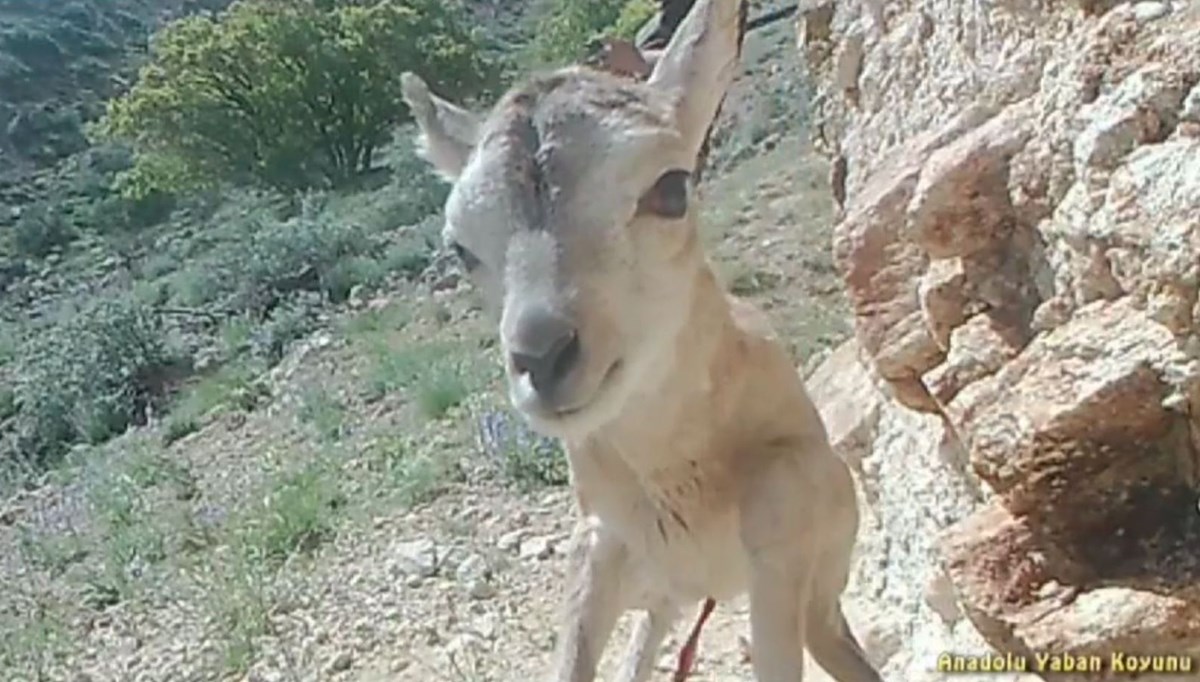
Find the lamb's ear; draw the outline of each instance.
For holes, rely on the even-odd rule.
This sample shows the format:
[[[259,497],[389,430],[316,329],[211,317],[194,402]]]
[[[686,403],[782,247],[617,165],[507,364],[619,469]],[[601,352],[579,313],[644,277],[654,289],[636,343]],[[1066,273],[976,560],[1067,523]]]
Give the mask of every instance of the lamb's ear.
[[[676,123],[694,157],[699,151],[706,132],[714,117],[724,95],[735,75],[739,60],[738,31],[740,5],[744,0],[697,0],[676,30],[655,66],[647,82],[658,89],[676,94]]]
[[[406,72],[401,75],[402,94],[420,130],[417,141],[420,154],[433,166],[437,173],[450,182],[454,182],[461,173],[478,138],[480,119],[476,114],[434,95],[423,80],[414,73]]]

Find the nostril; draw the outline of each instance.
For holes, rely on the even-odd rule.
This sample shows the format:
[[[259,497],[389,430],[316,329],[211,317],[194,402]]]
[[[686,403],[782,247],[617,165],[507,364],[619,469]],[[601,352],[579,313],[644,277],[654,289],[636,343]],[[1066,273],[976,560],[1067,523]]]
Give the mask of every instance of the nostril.
[[[570,317],[551,307],[541,306],[530,306],[513,312],[503,324],[505,337],[509,352],[510,367],[515,375],[527,377],[535,390],[541,393],[549,393],[579,363],[582,354],[577,330]]]
[[[579,338],[576,332],[572,331],[562,344],[558,347],[556,359],[554,357],[551,373],[554,380],[558,380],[567,374],[576,363],[580,355],[581,348]]]
[[[529,374],[533,372],[537,366],[538,360],[535,356],[514,352],[511,355],[511,360],[514,367],[518,374]]]
[[[536,391],[549,391],[567,375],[578,362],[581,355],[581,346],[577,333],[573,330],[568,330],[566,334],[560,336],[548,346],[543,354],[536,354],[525,352],[511,352],[510,357],[514,370],[521,375],[528,375]]]

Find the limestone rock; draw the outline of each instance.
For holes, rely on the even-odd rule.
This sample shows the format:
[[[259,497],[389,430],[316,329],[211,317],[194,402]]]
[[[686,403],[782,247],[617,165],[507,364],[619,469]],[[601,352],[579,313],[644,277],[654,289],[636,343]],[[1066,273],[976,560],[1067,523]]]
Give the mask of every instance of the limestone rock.
[[[932,153],[923,166],[917,186],[906,210],[906,230],[931,258],[949,258],[965,256],[994,247],[1012,226],[1012,208],[1007,189],[1008,162],[1027,142],[1033,131],[1028,108],[1012,107],[991,120]]]
[[[1200,13],[1192,2],[1080,2],[1079,6],[1004,0],[970,12],[942,0],[897,0],[875,13],[879,3],[823,3],[805,12],[804,59],[819,91],[811,106],[821,148],[840,161],[837,192],[844,206],[834,233],[834,253],[854,315],[855,342],[832,354],[808,382],[838,450],[858,471],[865,505],[857,568],[851,583],[848,617],[883,663],[885,679],[930,680],[934,652],[1069,653],[1200,651],[1200,512],[1200,264]]]
[[[436,575],[439,567],[438,548],[432,539],[426,538],[397,542],[394,546],[392,551],[394,572],[402,576],[420,579]]]
[[[951,334],[946,362],[928,373],[923,379],[935,399],[942,405],[948,405],[963,388],[998,371],[1022,349],[1005,334],[995,318],[987,314],[979,314],[955,329]]]
[[[963,259],[944,259],[931,262],[929,268],[918,283],[918,294],[926,324],[941,349],[948,352],[953,329],[964,322],[967,316],[968,298],[966,290],[967,280]]]
[[[869,454],[884,395],[875,384],[860,358],[858,343],[852,340],[842,344],[820,365],[807,382],[807,387],[814,402],[817,405],[835,451],[855,468],[860,468],[864,457]]]
[[[1075,139],[1074,150],[1077,174],[1083,175],[1090,168],[1111,168],[1137,145],[1160,140],[1174,123],[1186,92],[1183,86],[1183,76],[1156,63],[1145,67],[1123,81],[1115,92],[1084,107],[1079,114],[1086,127]]]

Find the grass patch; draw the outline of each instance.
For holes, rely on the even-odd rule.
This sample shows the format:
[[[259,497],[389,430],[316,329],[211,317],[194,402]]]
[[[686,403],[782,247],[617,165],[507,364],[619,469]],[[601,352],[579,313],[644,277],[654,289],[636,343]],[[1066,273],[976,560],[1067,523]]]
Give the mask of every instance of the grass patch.
[[[297,415],[298,420],[312,428],[319,440],[325,442],[338,441],[346,434],[347,409],[338,399],[323,388],[316,387],[305,390],[301,397],[301,403]]]
[[[193,416],[186,414],[177,415],[169,418],[163,428],[162,440],[163,446],[168,446],[181,439],[198,431],[201,425],[199,421]]]
[[[67,624],[64,607],[40,590],[26,590],[9,585],[5,588],[18,604],[18,611],[0,610],[0,670],[12,674],[21,671],[29,671],[29,677],[15,676],[7,679],[22,680],[45,680],[52,679],[49,672],[56,662],[66,657],[71,650],[73,641]]]
[[[370,471],[375,474],[378,493],[396,500],[402,506],[411,506],[431,501],[445,491],[447,483],[455,478],[457,472],[450,461],[439,453],[419,453],[412,443],[400,437],[388,436],[374,442],[367,448],[367,464]]]
[[[169,521],[161,509],[156,508],[147,491],[165,479],[165,469],[160,470],[143,459],[143,463],[102,471],[100,479],[91,483],[88,491],[89,505],[97,531],[93,539],[93,559],[84,589],[84,602],[95,608],[104,608],[128,599],[136,593],[140,582],[151,568],[167,558],[169,545]]]
[[[251,507],[234,531],[234,543],[240,555],[246,560],[276,568],[295,554],[309,554],[334,536],[338,517],[347,502],[338,485],[339,473],[325,461],[318,459],[310,462],[298,471],[281,475],[272,481],[258,505]]]
[[[273,632],[271,614],[275,604],[274,581],[279,572],[293,557],[308,556],[334,538],[346,512],[347,500],[341,485],[343,473],[327,456],[317,456],[295,471],[279,472],[267,480],[260,493],[247,497],[254,501],[229,520],[222,535],[225,544],[217,550],[216,568],[202,572],[212,626],[222,641],[217,664],[224,672],[243,674],[259,656],[263,637]]]
[[[213,578],[207,589],[214,627],[223,640],[219,666],[227,672],[244,673],[254,661],[259,651],[259,641],[272,630],[270,614],[273,603],[271,592],[271,575],[264,567],[239,556]]]
[[[173,496],[179,500],[191,500],[197,495],[196,480],[188,467],[164,452],[143,446],[130,456],[125,466],[125,476],[140,489],[169,486],[173,491]]]
[[[481,374],[466,345],[461,343],[432,342],[413,345],[399,350],[393,350],[384,343],[377,343],[372,346],[374,359],[366,392],[367,399],[377,399],[396,390],[405,390],[421,415],[428,419],[438,419],[463,402],[481,383]]]
[[[54,532],[40,532],[23,525],[18,528],[16,539],[19,553],[26,564],[46,573],[51,579],[61,577],[74,565],[86,558],[89,554],[84,537],[76,531]]]
[[[422,374],[414,388],[414,401],[421,415],[429,419],[438,419],[446,415],[448,411],[462,403],[470,393],[465,366],[465,361],[444,359],[430,367],[428,371]]]
[[[379,340],[382,335],[403,330],[411,323],[413,318],[410,309],[394,301],[382,307],[365,311],[348,317],[341,325],[341,329],[344,336],[353,341],[360,341],[368,343]]]
[[[235,363],[223,366],[214,373],[199,379],[183,392],[171,410],[164,437],[169,442],[188,434],[213,417],[225,411],[254,411],[269,395],[269,390],[257,380],[256,374],[248,364]]]

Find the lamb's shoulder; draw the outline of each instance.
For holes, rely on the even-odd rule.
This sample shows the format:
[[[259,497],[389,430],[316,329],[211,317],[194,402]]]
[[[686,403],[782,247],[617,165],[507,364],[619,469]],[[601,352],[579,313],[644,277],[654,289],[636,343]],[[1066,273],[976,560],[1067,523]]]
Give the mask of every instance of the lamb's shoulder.
[[[760,308],[750,301],[732,294],[725,294],[727,299],[736,329],[748,338],[767,343],[778,343],[780,338],[766,313]]]

